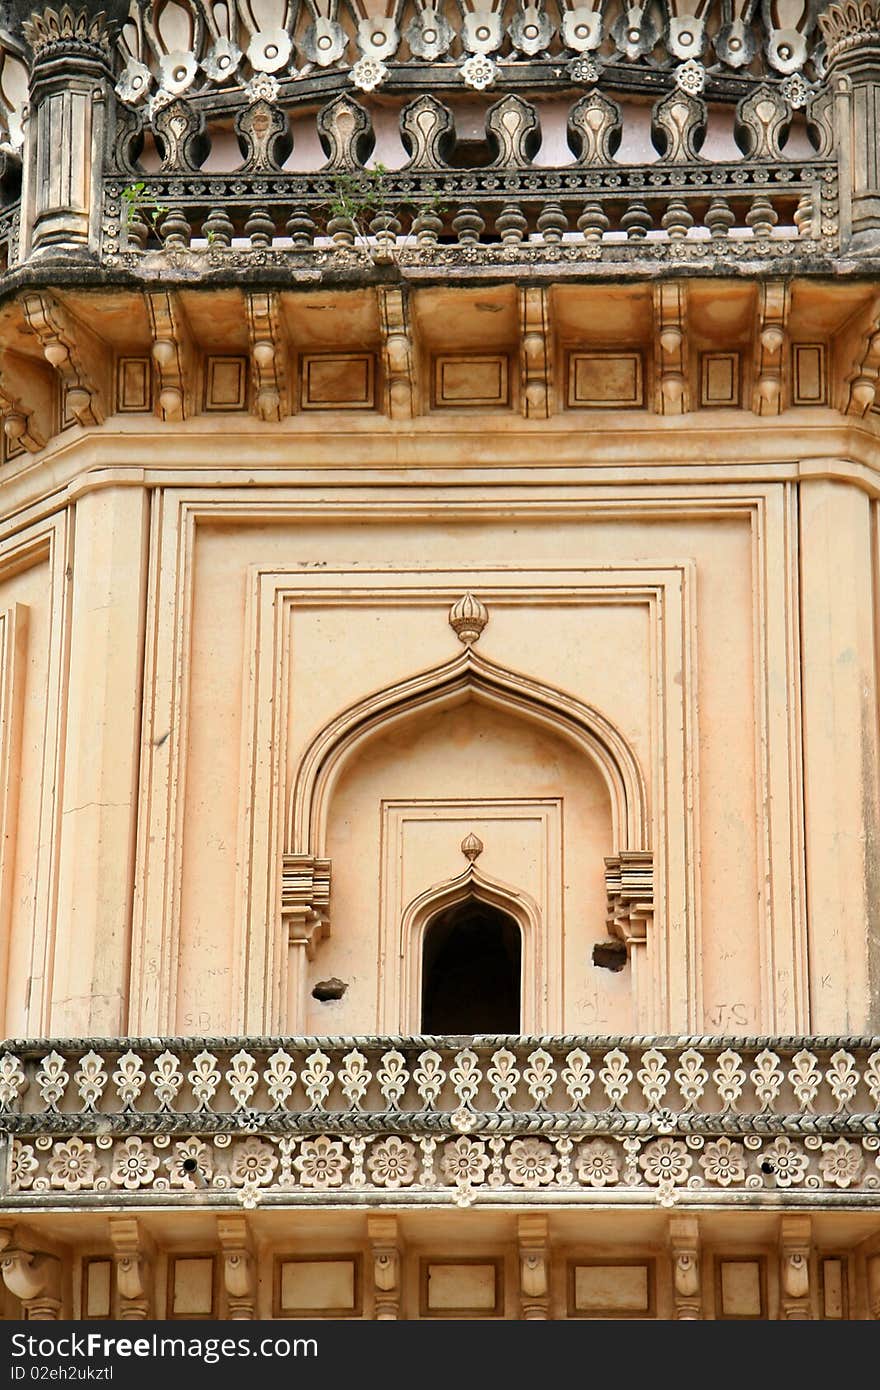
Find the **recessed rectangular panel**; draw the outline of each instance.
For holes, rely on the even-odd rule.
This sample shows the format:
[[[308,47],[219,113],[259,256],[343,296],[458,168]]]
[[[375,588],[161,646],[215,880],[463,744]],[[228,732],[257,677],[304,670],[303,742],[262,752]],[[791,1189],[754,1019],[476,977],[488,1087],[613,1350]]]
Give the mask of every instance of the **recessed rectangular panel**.
[[[821,1261],[822,1287],[822,1315],[824,1319],[839,1320],[845,1319],[847,1315],[846,1262],[839,1258],[826,1258]]]
[[[169,1273],[170,1313],[171,1318],[211,1318],[214,1314],[215,1292],[215,1260],[209,1256],[172,1257]]]
[[[798,405],[822,405],[827,404],[825,362],[825,349],[823,344],[794,344],[793,349],[793,404]]]
[[[247,401],[247,361],[244,357],[222,356],[208,356],[206,364],[205,393],[205,411],[242,411],[246,409]]]
[[[569,1316],[638,1317],[653,1316],[653,1266],[649,1263],[585,1263],[575,1262],[570,1267],[569,1290]]]
[[[503,407],[509,405],[509,382],[508,359],[506,354],[466,355],[453,355],[441,354],[434,358],[434,405],[439,408],[486,407]]]
[[[87,1319],[109,1319],[111,1315],[112,1280],[113,1267],[111,1260],[99,1259],[88,1259],[83,1262],[83,1316]]]
[[[738,406],[739,402],[739,355],[735,353],[703,353],[701,360],[701,406],[710,407]]]
[[[372,409],[375,404],[375,367],[373,353],[329,354],[303,356],[302,361],[302,409]]]
[[[761,1259],[721,1260],[719,1275],[719,1302],[718,1315],[723,1318],[757,1319],[763,1317],[763,1273]]]
[[[149,357],[137,357],[125,356],[119,358],[117,364],[117,392],[116,409],[122,413],[149,413],[152,409],[152,367]]]
[[[275,1290],[275,1316],[358,1316],[361,1311],[360,1280],[360,1258],[355,1256],[340,1255],[323,1258],[281,1258],[276,1263]]]
[[[639,352],[573,352],[569,352],[567,403],[570,408],[638,408],[644,404],[642,359]]]
[[[500,1260],[478,1259],[457,1261],[424,1259],[421,1266],[421,1315],[425,1317],[438,1316],[499,1316],[502,1310],[503,1282],[502,1264]]]

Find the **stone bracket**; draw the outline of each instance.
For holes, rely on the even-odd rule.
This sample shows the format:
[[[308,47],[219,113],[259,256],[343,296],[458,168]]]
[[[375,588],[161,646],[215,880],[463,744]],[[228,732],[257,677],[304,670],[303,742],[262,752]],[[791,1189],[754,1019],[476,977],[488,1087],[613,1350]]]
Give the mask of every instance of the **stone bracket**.
[[[246,1218],[242,1214],[217,1217],[218,1237],[223,1258],[223,1280],[227,1299],[228,1317],[232,1320],[253,1320],[256,1308],[256,1267],[253,1248]]]
[[[118,1298],[118,1316],[120,1320],[144,1320],[149,1318],[153,1283],[153,1262],[154,1248],[152,1240],[144,1231],[135,1217],[111,1214],[108,1219],[114,1260]]]
[[[35,424],[35,411],[32,405],[23,403],[33,388],[34,367],[25,359],[5,351],[0,358],[0,416],[10,447],[20,445],[30,453],[35,453],[45,446],[48,437]]]
[[[755,348],[755,378],[752,407],[755,414],[764,416],[780,414],[783,408],[783,371],[790,304],[790,290],[787,282],[771,281],[759,285]]]
[[[280,311],[278,294],[274,292],[253,292],[245,295],[250,346],[252,379],[254,390],[254,409],[259,418],[268,421],[277,421],[290,413],[291,407],[289,352],[287,337]]]
[[[317,943],[329,934],[329,913],[331,861],[310,856],[285,854],[283,858],[282,870],[281,915],[288,928],[290,942],[305,945],[309,960],[313,959]]]
[[[109,354],[93,332],[76,319],[49,293],[29,291],[23,296],[23,308],[28,325],[40,342],[46,359],[56,371],[62,386],[62,422],[69,411],[79,424],[85,427],[102,424],[107,414],[106,376]]]
[[[702,1318],[702,1300],[700,1254],[700,1229],[698,1217],[689,1216],[674,1216],[669,1219],[668,1237],[673,1269],[673,1294],[676,1320],[698,1320]]]
[[[687,293],[685,285],[670,282],[656,284],[654,288],[654,314],[656,381],[656,412],[665,415],[685,414],[690,408],[689,389],[688,350],[686,326]]]
[[[545,1320],[549,1318],[549,1304],[550,1288],[549,1281],[550,1259],[549,1226],[548,1218],[543,1214],[529,1213],[519,1216],[517,1225],[521,1308],[523,1320]]]
[[[382,343],[386,413],[393,419],[409,420],[418,413],[418,399],[416,385],[416,355],[406,292],[398,288],[378,287],[377,293],[382,333]]]
[[[523,415],[528,418],[547,419],[551,411],[552,347],[550,339],[549,294],[548,289],[532,287],[520,289],[520,329],[521,405]]]
[[[188,325],[179,301],[175,295],[167,291],[149,292],[145,295],[153,339],[152,356],[158,377],[157,412],[164,421],[179,421],[194,413],[195,354]]]
[[[397,1218],[393,1216],[377,1215],[367,1217],[367,1232],[372,1254],[372,1270],[375,1316],[375,1320],[395,1320],[399,1319],[402,1290],[401,1279],[403,1251]]]
[[[619,855],[605,858],[605,875],[607,899],[607,923],[610,933],[624,942],[629,947],[646,944],[649,926],[653,921],[654,904],[653,855],[651,851],[622,851]]]

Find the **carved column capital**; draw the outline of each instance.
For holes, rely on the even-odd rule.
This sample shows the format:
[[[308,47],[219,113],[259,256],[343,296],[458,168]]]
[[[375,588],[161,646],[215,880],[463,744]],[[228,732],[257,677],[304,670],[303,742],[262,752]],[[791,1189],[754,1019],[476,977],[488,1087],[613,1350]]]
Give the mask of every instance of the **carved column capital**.
[[[61,1308],[61,1261],[55,1256],[44,1252],[24,1250],[9,1244],[0,1255],[0,1276],[11,1293],[21,1301],[27,1320],[58,1320]]]

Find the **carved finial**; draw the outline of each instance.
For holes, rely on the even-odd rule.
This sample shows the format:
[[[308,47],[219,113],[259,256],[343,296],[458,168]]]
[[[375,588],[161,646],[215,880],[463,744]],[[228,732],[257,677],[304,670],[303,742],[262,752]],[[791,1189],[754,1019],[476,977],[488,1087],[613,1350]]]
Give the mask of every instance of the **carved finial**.
[[[482,841],[471,831],[463,840],[460,847],[461,851],[470,863],[474,863],[483,851],[484,845]]]
[[[469,647],[477,642],[489,619],[488,611],[485,605],[471,593],[467,593],[455,603],[449,612],[449,622],[461,642]]]

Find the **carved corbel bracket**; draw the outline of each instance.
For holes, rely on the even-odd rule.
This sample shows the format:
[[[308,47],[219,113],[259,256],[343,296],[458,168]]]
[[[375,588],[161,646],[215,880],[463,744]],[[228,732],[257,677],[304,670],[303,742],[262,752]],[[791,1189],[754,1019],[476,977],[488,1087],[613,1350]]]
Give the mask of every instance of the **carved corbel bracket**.
[[[367,1220],[367,1231],[372,1253],[372,1272],[375,1316],[375,1320],[396,1320],[400,1317],[402,1259],[403,1253],[397,1219],[392,1216],[369,1216]]]
[[[549,1277],[550,1259],[548,1218],[543,1215],[531,1213],[518,1217],[518,1243],[521,1307],[523,1320],[546,1320],[549,1316]]]
[[[144,1320],[149,1317],[153,1282],[153,1262],[154,1248],[152,1242],[134,1217],[112,1214],[109,1218],[110,1235],[113,1251],[118,1297],[118,1316],[120,1320]]]
[[[789,287],[784,281],[772,281],[760,285],[757,317],[755,347],[755,379],[753,393],[752,410],[759,415],[773,415],[781,413],[783,406],[783,371],[790,300]]]
[[[610,933],[625,943],[630,951],[635,945],[646,945],[649,928],[653,922],[654,903],[653,856],[652,851],[623,851],[619,854],[605,859],[605,873],[607,900],[607,925]]]
[[[552,348],[550,340],[549,309],[549,294],[547,288],[522,288],[520,292],[520,352],[522,413],[528,418],[544,419],[549,418],[552,369]]]
[[[387,414],[393,419],[409,420],[419,412],[415,376],[416,355],[406,293],[402,289],[379,287],[377,292],[382,332],[385,400]]]
[[[246,293],[246,304],[250,346],[254,407],[256,414],[265,421],[277,421],[290,413],[290,378],[288,341],[279,307],[278,295],[273,292]]]
[[[874,301],[867,326],[859,337],[855,357],[854,370],[850,373],[845,398],[842,403],[845,413],[864,417],[875,404],[880,378],[880,301]]]
[[[686,286],[670,282],[656,284],[654,288],[654,310],[656,378],[656,396],[655,407],[658,414],[673,415],[686,413],[690,409],[686,309]]]
[[[305,855],[290,855],[283,856],[281,917],[287,926],[290,943],[305,946],[308,959],[313,959],[318,942],[330,935],[329,913],[331,860]]]
[[[670,1218],[668,1231],[669,1245],[673,1268],[673,1291],[676,1320],[699,1320],[702,1316],[702,1303],[700,1253],[700,1233],[698,1217],[675,1216]]]
[[[11,353],[4,353],[0,359],[0,416],[10,448],[22,447],[30,453],[35,453],[45,446],[46,439],[34,423],[34,410],[24,403],[22,397],[23,391],[28,389],[29,384],[26,373],[20,367],[16,370]]]
[[[782,1313],[785,1320],[809,1320],[811,1316],[810,1289],[810,1265],[812,1232],[810,1216],[783,1216],[780,1228],[780,1272]]]
[[[229,1320],[251,1320],[255,1317],[256,1299],[256,1265],[246,1218],[241,1215],[217,1217],[218,1236],[223,1258],[223,1275],[227,1301]]]
[[[163,421],[179,421],[193,413],[195,384],[194,351],[188,325],[181,307],[175,295],[167,291],[149,292],[145,296],[149,315],[153,340],[152,355],[158,377],[157,412]]]
[[[40,342],[45,358],[55,370],[61,383],[63,398],[62,420],[69,414],[83,427],[102,424],[107,413],[105,384],[108,374],[109,354],[100,341],[86,326],[79,322],[47,292],[28,292],[22,297],[26,321]]]
[[[25,1248],[31,1245],[28,1232],[19,1227],[5,1227],[0,1230],[0,1276],[7,1288],[22,1304],[27,1320],[58,1320],[61,1308],[61,1261],[56,1255],[37,1249]]]

